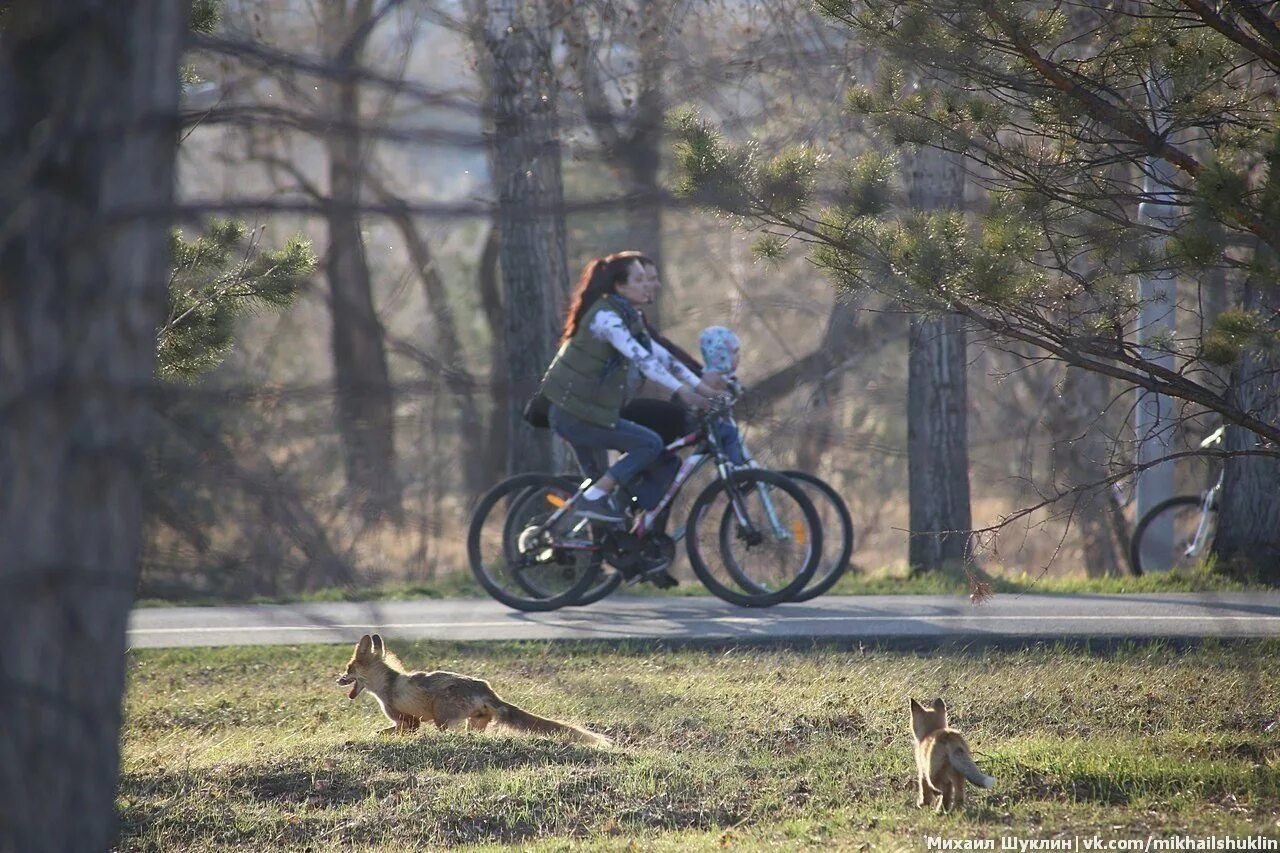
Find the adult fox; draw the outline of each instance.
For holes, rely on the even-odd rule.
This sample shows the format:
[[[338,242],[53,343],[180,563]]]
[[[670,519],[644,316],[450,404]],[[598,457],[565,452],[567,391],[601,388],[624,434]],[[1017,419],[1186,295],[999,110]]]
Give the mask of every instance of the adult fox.
[[[964,806],[966,779],[983,788],[991,788],[995,783],[995,778],[984,774],[972,760],[966,741],[960,732],[948,727],[946,704],[940,697],[928,709],[912,698],[910,704],[919,786],[918,807],[930,805],[938,798],[937,812]]]
[[[603,736],[572,725],[532,714],[500,698],[486,681],[446,671],[407,672],[395,654],[387,650],[379,634],[361,636],[345,671],[337,680],[338,685],[351,685],[348,698],[354,700],[363,688],[374,696],[393,725],[381,731],[388,734],[414,731],[422,721],[432,722],[441,730],[465,723],[470,730],[483,731],[492,723],[517,731],[565,737],[589,745],[606,746],[610,741]]]

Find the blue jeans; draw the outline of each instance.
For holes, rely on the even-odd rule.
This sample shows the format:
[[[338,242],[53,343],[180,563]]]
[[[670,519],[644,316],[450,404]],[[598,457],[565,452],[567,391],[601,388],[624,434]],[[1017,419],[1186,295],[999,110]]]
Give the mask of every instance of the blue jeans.
[[[567,413],[553,403],[550,408],[549,419],[551,428],[571,445],[586,476],[598,479],[603,468],[607,449],[618,450],[627,454],[606,471],[620,484],[625,484],[657,459],[665,447],[661,439],[653,430],[621,418],[613,428],[590,424]]]
[[[727,419],[717,419],[713,424],[716,436],[728,459],[735,465],[744,465],[746,461],[740,433],[735,424]]]

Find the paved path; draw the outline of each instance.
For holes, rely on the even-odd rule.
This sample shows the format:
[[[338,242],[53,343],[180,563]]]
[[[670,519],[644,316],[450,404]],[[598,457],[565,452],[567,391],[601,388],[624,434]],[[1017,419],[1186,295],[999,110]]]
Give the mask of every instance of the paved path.
[[[811,638],[903,645],[929,644],[950,640],[1003,643],[1044,640],[1167,638],[1176,640],[1280,636],[1280,593],[1215,593],[1207,594],[1045,595],[1001,595],[977,607],[961,596],[861,596],[829,597],[761,610],[739,608],[710,597],[680,598],[615,597],[585,608],[569,608],[547,614],[522,614],[486,599],[137,609],[131,616],[129,642],[135,648],[261,644],[347,643],[372,630],[397,639],[483,640],[626,639],[784,641]]]

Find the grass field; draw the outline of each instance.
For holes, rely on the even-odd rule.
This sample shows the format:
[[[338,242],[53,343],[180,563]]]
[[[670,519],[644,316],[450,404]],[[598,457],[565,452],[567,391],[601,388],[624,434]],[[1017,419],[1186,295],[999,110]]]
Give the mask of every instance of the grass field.
[[[1050,647],[1017,652],[950,650],[920,654],[817,646],[803,650],[738,647],[708,649],[572,644],[392,644],[411,667],[449,669],[488,678],[503,697],[536,712],[584,724],[615,739],[615,748],[601,750],[533,737],[424,732],[408,737],[378,736],[384,720],[367,694],[351,703],[333,682],[350,649],[323,646],[147,651],[131,655],[120,806],[123,850],[394,850],[513,845],[537,849],[924,849],[924,836],[1039,839],[1096,834],[1108,839],[1220,834],[1280,836],[1280,644],[1251,642],[1177,651],[1161,644],[1099,651]],[[946,697],[981,766],[999,780],[990,793],[972,788],[967,812],[942,817],[916,808],[907,697]]]

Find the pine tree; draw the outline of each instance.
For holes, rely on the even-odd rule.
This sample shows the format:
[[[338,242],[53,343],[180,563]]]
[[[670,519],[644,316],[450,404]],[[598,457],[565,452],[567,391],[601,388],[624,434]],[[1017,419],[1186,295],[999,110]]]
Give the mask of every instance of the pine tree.
[[[1219,551],[1262,571],[1280,572],[1280,430],[1273,413],[1280,388],[1280,300],[1274,251],[1280,244],[1280,147],[1273,79],[1280,70],[1280,25],[1247,0],[1215,4],[1175,2],[1055,4],[957,0],[819,0],[824,11],[885,55],[877,79],[852,86],[847,104],[886,144],[853,162],[824,164],[817,151],[789,152],[768,160],[747,146],[731,145],[693,115],[677,119],[684,193],[735,214],[742,223],[764,230],[759,252],[774,255],[798,238],[840,287],[875,289],[917,311],[950,312],[1003,340],[1032,345],[1052,358],[1211,410],[1248,433],[1254,455],[1229,458],[1228,469],[1248,467],[1253,520],[1243,527],[1227,522]],[[1221,268],[1237,281],[1247,278],[1258,294],[1251,303],[1222,313],[1204,335],[1146,342],[1174,354],[1176,369],[1163,369],[1125,335],[1141,309],[1134,294],[1134,274],[1165,269],[1216,281],[1207,271]],[[982,211],[920,214],[895,204],[900,177],[893,146],[932,148],[962,154],[991,199]],[[1143,167],[1150,156],[1175,167],[1176,226],[1166,235],[1139,217]],[[1166,80],[1170,110],[1154,113],[1146,92],[1154,75]],[[1224,363],[1248,379],[1248,393],[1215,377]]]
[[[250,236],[244,223],[230,220],[215,220],[194,240],[186,240],[181,231],[174,231],[171,238],[173,272],[170,280],[167,319],[157,335],[158,373],[164,379],[192,379],[219,365],[232,346],[235,323],[243,314],[260,309],[283,309],[289,307],[316,268],[316,259],[307,240],[295,236],[280,250],[263,249],[257,242],[258,232]]]

